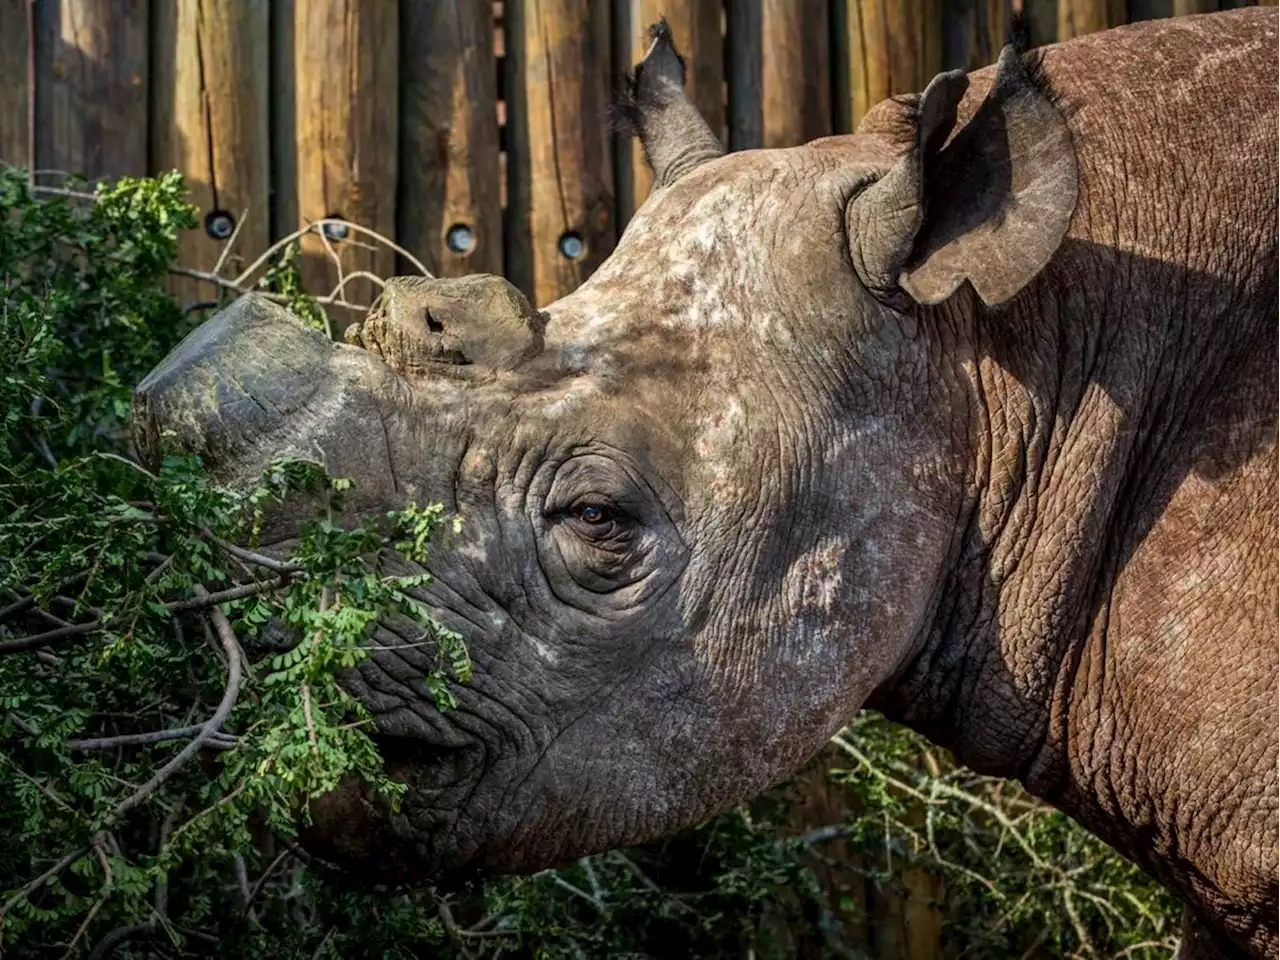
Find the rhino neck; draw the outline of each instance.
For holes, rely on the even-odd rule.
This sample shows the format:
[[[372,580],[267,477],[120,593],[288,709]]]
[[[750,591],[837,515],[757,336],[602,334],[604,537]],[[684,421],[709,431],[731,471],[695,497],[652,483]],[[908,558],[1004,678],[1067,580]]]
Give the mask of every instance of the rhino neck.
[[[958,310],[945,310],[944,322],[965,332],[972,354],[957,357],[958,376],[969,383],[967,409],[956,413],[972,445],[973,477],[935,615],[908,667],[868,703],[952,750],[962,761],[982,773],[1017,778],[1038,794],[1055,801],[1070,789],[1066,743],[1080,657],[1101,655],[1090,645],[1129,553],[1161,515],[1161,495],[1189,469],[1176,438],[1204,418],[1199,413],[1222,370],[1248,344],[1242,335],[1225,352],[1213,333],[1222,316],[1176,316],[1150,300],[1149,290],[1185,288],[1186,277],[1134,277],[1145,271],[1168,272],[1164,265],[1118,261],[1114,251],[1070,241],[1054,275],[1045,279],[1041,295],[1026,296],[1001,314],[965,320]],[[1099,277],[1092,292],[1066,278]]]

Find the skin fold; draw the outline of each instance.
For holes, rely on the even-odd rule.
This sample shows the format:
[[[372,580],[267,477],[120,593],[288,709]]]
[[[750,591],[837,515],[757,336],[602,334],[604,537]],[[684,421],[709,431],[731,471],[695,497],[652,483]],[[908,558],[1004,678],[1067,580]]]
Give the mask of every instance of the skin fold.
[[[153,455],[162,430],[173,430],[226,481],[248,479],[278,450],[318,458],[356,483],[353,513],[438,500],[464,517],[463,533],[434,548],[424,600],[467,640],[477,669],[454,711],[437,713],[421,679],[432,659],[385,623],[377,636],[398,649],[376,652],[343,681],[374,713],[388,767],[410,790],[394,816],[352,786],[316,801],[309,845],[361,876],[415,882],[449,880],[477,870],[525,871],[680,829],[784,779],[866,704],[925,733],[978,771],[1016,778],[1149,870],[1188,903],[1182,957],[1277,955],[1277,14],[1254,9],[1129,26],[1021,56],[1009,48],[996,68],[938,77],[923,94],[882,103],[854,133],[791,149],[722,154],[682,93],[683,70],[662,28],[628,88],[627,111],[660,178],[609,258],[579,290],[538,312],[499,277],[392,281],[380,308],[341,346],[302,328],[267,300],[242,299],[192,334],[137,388],[137,446]]]

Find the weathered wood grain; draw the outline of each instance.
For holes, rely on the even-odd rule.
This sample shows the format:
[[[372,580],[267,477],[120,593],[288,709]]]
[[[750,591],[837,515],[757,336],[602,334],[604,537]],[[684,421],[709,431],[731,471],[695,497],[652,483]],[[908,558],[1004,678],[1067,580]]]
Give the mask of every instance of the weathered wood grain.
[[[91,178],[146,175],[148,142],[148,0],[44,0],[36,5],[36,112],[37,116],[36,161],[39,168],[81,173]]]
[[[834,131],[831,95],[831,42],[828,4],[823,0],[731,0],[728,10],[729,40],[729,82],[730,142],[732,149],[793,146]]]
[[[274,71],[276,103],[284,101],[286,114],[292,113],[292,160],[277,164],[277,194],[290,189],[293,195],[280,205],[295,216],[289,221],[280,220],[281,233],[330,216],[339,216],[393,238],[396,227],[395,203],[398,159],[398,4],[382,0],[292,0],[281,25],[291,40],[291,62]],[[329,242],[347,272],[368,271],[380,277],[395,273],[396,255],[386,247],[332,232]],[[313,232],[303,238],[303,278],[309,292],[327,295],[337,283],[337,273],[319,236]],[[375,291],[370,283],[358,279],[345,289],[349,299],[367,304]],[[344,326],[354,315],[330,310],[336,327]]]
[[[648,28],[664,16],[670,25],[676,46],[685,60],[687,92],[714,132],[724,141],[726,109],[725,94],[723,11],[719,5],[701,0],[632,0],[622,5],[626,15],[615,24],[615,29],[625,30],[628,42],[624,47],[627,58],[624,69],[639,62],[649,47]],[[639,142],[624,137],[627,166],[618,185],[620,221],[624,222],[647,197],[652,187],[652,174],[644,160]]]
[[[1014,0],[1015,10],[1020,8],[1025,18],[1032,46],[1036,47],[1054,43],[1057,39],[1058,0]]]
[[[949,2],[944,4],[942,11],[942,70],[956,69],[973,70],[996,62],[1002,47],[1009,37],[1013,11],[1012,0],[972,0],[966,3]]]
[[[890,96],[922,90],[942,68],[942,0],[848,0],[846,17],[848,89],[851,100],[851,123],[855,126],[872,106]]]
[[[505,231],[507,276],[527,293],[537,305],[543,305],[575,289],[607,255],[614,243],[614,202],[612,162],[606,117],[610,74],[610,5],[588,0],[510,0],[505,6],[506,54],[508,217]]]
[[[401,60],[399,188],[397,206],[399,242],[418,257],[433,273],[443,276],[502,272],[502,228],[499,190],[499,150],[493,6],[490,0],[440,0],[432,3],[410,3],[402,5],[400,30]]]
[[[1075,37],[1107,29],[1125,22],[1126,12],[1124,0],[1058,0],[1058,40],[1063,41]]]
[[[31,166],[31,157],[28,74],[29,70],[29,0],[0,0],[0,161],[19,166]]]
[[[179,239],[179,263],[208,272],[216,266],[229,240],[228,231],[240,225],[232,256],[252,260],[269,245],[268,0],[168,0],[153,6],[151,160],[154,171],[176,169],[184,174],[201,220],[198,230],[184,232]],[[170,291],[183,302],[211,300],[219,291],[211,284],[174,276]]]

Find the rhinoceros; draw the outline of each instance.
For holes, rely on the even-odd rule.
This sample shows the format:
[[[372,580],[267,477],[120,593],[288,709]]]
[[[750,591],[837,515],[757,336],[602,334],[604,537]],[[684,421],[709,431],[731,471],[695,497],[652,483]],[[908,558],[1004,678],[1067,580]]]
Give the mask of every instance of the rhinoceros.
[[[343,681],[373,713],[389,768],[409,789],[393,816],[352,786],[315,802],[312,844],[357,875],[418,883],[478,870],[527,871],[679,829],[773,785],[811,757],[865,705],[923,732],[977,771],[1017,779],[1151,872],[1186,902],[1182,957],[1277,954],[1277,12],[1254,9],[1125,27],[1026,54],[1008,46],[992,69],[939,74],[921,94],[894,98],[871,110],[855,132],[795,148],[726,153],[683,92],[683,65],[663,27],[631,78],[622,109],[641,139],[656,184],[607,259],[580,289],[538,310],[501,278],[397,279],[346,345],[305,329],[268,300],[242,298],[193,332],[136,390],[137,446],[154,452],[160,431],[173,431],[228,482],[251,477],[279,450],[317,457],[357,483],[352,512],[437,500],[465,519],[461,534],[433,551],[425,601],[468,641],[476,669],[455,710],[438,713],[421,680],[433,661],[413,644],[386,644]]]

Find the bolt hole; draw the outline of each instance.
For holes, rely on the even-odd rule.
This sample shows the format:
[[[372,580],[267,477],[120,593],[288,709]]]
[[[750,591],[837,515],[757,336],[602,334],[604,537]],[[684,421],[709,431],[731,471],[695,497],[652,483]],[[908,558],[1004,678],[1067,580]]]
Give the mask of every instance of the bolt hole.
[[[586,246],[582,237],[577,231],[567,231],[559,238],[558,249],[562,256],[571,261],[576,261],[584,255]]]
[[[235,229],[235,218],[227,212],[222,210],[213,210],[208,213],[204,219],[204,227],[208,236],[216,240],[224,241],[230,238]]]
[[[460,223],[450,226],[446,233],[446,244],[449,250],[455,254],[464,255],[469,253],[475,248],[476,242],[475,234],[472,228],[465,224]]]
[[[341,213],[332,213],[326,216],[326,221],[322,226],[322,233],[327,240],[334,243],[341,242],[347,239],[349,235],[349,228],[346,223],[336,222],[343,219]]]

